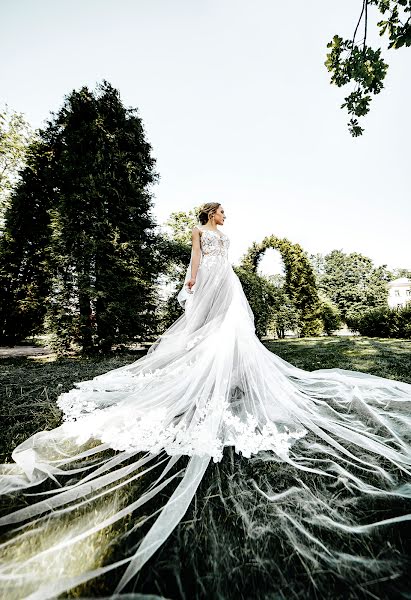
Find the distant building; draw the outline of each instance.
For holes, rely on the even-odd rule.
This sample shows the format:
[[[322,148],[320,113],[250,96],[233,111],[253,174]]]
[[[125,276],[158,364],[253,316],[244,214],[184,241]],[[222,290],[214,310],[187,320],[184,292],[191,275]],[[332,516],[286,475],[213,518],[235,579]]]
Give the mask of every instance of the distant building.
[[[404,277],[389,282],[388,286],[389,290],[388,299],[388,303],[391,308],[403,307],[409,302],[411,301],[411,279]]]

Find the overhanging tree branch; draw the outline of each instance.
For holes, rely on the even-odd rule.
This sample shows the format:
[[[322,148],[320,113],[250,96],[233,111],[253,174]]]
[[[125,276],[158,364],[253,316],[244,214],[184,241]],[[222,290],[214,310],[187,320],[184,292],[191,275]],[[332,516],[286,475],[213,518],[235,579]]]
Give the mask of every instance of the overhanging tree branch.
[[[381,56],[381,48],[375,49],[367,45],[368,13],[368,7],[374,5],[381,14],[389,13],[389,19],[378,21],[379,33],[380,37],[387,33],[390,41],[388,49],[411,45],[411,0],[363,0],[361,12],[352,39],[344,39],[336,34],[326,47],[332,49],[327,55],[327,59],[324,63],[331,75],[331,83],[341,87],[355,81],[356,86],[353,92],[346,96],[341,108],[345,108],[352,117],[348,123],[349,131],[353,137],[361,136],[364,130],[359,124],[357,117],[364,117],[370,110],[371,94],[377,95],[384,88],[383,83],[388,69],[388,65]],[[364,19],[364,36],[362,40],[356,41],[357,32]]]

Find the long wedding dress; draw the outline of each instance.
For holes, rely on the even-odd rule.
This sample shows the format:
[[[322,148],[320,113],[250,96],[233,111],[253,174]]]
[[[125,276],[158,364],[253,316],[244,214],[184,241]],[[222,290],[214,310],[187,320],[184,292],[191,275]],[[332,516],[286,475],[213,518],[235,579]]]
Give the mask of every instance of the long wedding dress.
[[[410,431],[411,384],[341,369],[322,369],[310,372],[295,367],[269,351],[255,335],[254,317],[239,280],[228,259],[229,237],[221,232],[200,228],[201,259],[196,282],[191,291],[185,286],[191,275],[191,260],[187,270],[184,286],[177,297],[185,311],[152,346],[146,355],[135,362],[78,384],[69,392],[61,394],[57,403],[65,415],[62,425],[53,430],[38,432],[16,447],[12,455],[15,463],[2,466],[1,493],[36,492],[23,507],[1,518],[1,525],[15,525],[2,547],[11,549],[0,568],[0,582],[7,598],[48,599],[124,564],[125,568],[115,592],[119,592],[159,548],[182,519],[208,467],[222,459],[226,445],[250,459],[259,453],[265,460],[328,479],[335,489],[358,495],[409,498],[410,448],[407,441]],[[130,528],[138,508],[144,507],[144,520],[151,519],[151,527],[130,554],[96,568],[85,566],[77,572],[64,569],[64,557],[58,575],[45,573],[56,555],[63,557],[89,537],[131,515]],[[398,515],[384,521],[362,524],[347,523],[328,498],[317,498],[299,485],[273,495],[257,487],[255,492],[285,510],[300,492],[315,509],[309,512],[310,523],[334,531],[362,532],[389,523],[403,523],[410,515]],[[101,498],[104,503],[133,483],[139,484],[135,496],[99,517],[76,523],[75,515]],[[300,522],[294,524],[311,544],[313,553],[328,555],[323,543]],[[50,524],[66,519],[61,537],[49,536]],[[28,546],[43,535],[45,541],[32,552],[19,554],[15,549]],[[151,510],[150,500],[167,495],[162,507]],[[271,490],[275,490],[275,468],[271,472]]]

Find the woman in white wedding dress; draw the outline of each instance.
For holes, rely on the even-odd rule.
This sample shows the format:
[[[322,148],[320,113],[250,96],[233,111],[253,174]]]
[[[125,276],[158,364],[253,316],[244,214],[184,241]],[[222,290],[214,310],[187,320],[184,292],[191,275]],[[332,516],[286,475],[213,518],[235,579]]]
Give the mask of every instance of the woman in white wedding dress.
[[[124,571],[115,591],[120,592],[162,544],[184,516],[210,463],[221,461],[225,447],[231,446],[245,457],[263,456],[265,460],[328,479],[334,487],[353,495],[409,498],[411,385],[357,372],[331,368],[308,372],[291,365],[268,350],[255,335],[253,313],[228,258],[229,238],[216,227],[224,224],[224,208],[216,202],[203,205],[197,226],[193,228],[191,260],[178,299],[185,311],[149,349],[147,355],[133,363],[79,384],[59,397],[58,404],[64,414],[64,424],[53,430],[36,433],[13,451],[14,464],[2,465],[1,491],[5,494],[38,490],[37,485],[53,481],[59,484],[38,494],[37,500],[1,518],[2,525],[16,525],[3,546],[6,550],[30,544],[33,537],[45,536],[44,546],[23,558],[9,551],[0,569],[0,579],[6,598],[51,598],[124,564]],[[153,524],[130,554],[96,569],[86,567],[78,572],[45,572],[44,566],[57,555],[76,550],[76,545],[130,515],[143,507]],[[255,493],[276,505],[300,493],[310,505],[310,524],[332,531],[358,533],[385,526],[385,521],[359,525],[345,520],[333,507],[331,498],[316,498],[314,493],[296,485],[274,496],[256,486]],[[101,498],[109,503],[114,494],[138,481],[137,495],[104,517],[76,527],[74,514]],[[289,519],[309,544],[303,552],[336,561],[321,541],[290,513]],[[50,524],[74,515],[61,538],[46,540]],[[150,501],[160,493],[169,495],[162,508],[150,511]],[[390,518],[391,525],[410,519],[409,514]],[[270,486],[275,490],[275,469]],[[147,479],[153,469],[159,474]]]

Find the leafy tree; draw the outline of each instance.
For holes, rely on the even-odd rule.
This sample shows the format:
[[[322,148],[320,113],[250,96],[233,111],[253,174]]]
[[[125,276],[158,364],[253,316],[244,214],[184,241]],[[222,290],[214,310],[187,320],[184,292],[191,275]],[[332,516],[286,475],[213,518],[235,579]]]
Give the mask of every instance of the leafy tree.
[[[0,111],[0,229],[2,229],[4,224],[4,214],[9,202],[11,191],[13,187],[17,182],[19,178],[19,171],[24,167],[26,153],[28,146],[34,135],[29,124],[26,120],[23,114],[11,111],[7,104]]]
[[[341,87],[351,82],[355,82],[355,88],[346,98],[340,108],[346,108],[349,114],[353,115],[348,124],[349,130],[353,138],[362,135],[364,129],[360,126],[357,117],[364,117],[370,110],[371,94],[379,94],[382,89],[388,66],[381,56],[381,48],[375,49],[367,45],[368,12],[369,6],[375,6],[381,15],[381,19],[377,24],[380,36],[388,35],[389,42],[388,49],[411,46],[411,0],[363,0],[361,13],[354,32],[352,39],[344,39],[338,35],[334,35],[333,39],[326,46],[330,48],[325,65],[331,74],[331,83]],[[361,26],[363,29],[362,38],[358,40],[357,36]]]
[[[278,274],[263,275],[273,287],[271,297],[274,301],[271,307],[271,317],[268,326],[269,333],[274,331],[278,338],[283,339],[287,330],[299,332],[301,324],[300,322],[301,316],[294,304],[285,291],[286,278],[284,274]]]
[[[181,211],[179,212],[172,212],[165,225],[171,232],[171,236],[169,235],[174,241],[184,243],[191,246],[192,232],[193,227],[198,224],[198,219],[197,215],[200,207],[196,206],[187,213]]]
[[[159,329],[163,331],[167,328],[183,313],[183,309],[177,300],[177,294],[183,285],[186,270],[190,260],[191,245],[173,240],[165,235],[158,243],[159,258],[161,256],[160,272],[158,280],[158,285],[159,295],[157,304]]]
[[[375,267],[371,259],[358,253],[345,254],[342,250],[334,250],[325,256],[320,272],[317,272],[317,281],[318,287],[322,294],[337,306],[344,321],[368,308],[386,305],[388,292],[387,281],[391,278],[386,266]],[[318,265],[318,256],[316,260]]]
[[[341,327],[341,323],[340,312],[337,306],[327,298],[320,294],[320,313],[323,324],[324,332],[328,335],[330,335]]]
[[[320,274],[321,275],[325,273],[325,259],[323,254],[319,253],[312,255],[309,256],[310,263],[313,269],[316,280]]]
[[[285,292],[283,288],[276,288],[277,292],[275,296],[271,320],[270,319],[269,328],[275,330],[278,338],[283,339],[285,338],[285,331],[290,330],[298,331],[300,328],[300,316],[299,312],[295,307],[293,303]]]
[[[165,330],[182,314],[183,310],[177,300],[177,294],[183,285],[186,270],[190,260],[192,228],[198,223],[197,213],[199,207],[195,207],[186,213],[182,211],[172,213],[162,227],[157,246],[161,273],[158,282],[161,295],[158,304],[158,316],[160,329]]]

